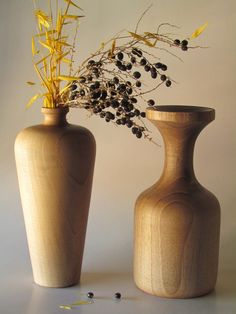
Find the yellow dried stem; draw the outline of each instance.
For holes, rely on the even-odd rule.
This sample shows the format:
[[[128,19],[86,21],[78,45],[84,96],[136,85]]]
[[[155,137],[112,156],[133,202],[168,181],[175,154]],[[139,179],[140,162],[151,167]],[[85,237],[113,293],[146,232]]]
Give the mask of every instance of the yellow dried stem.
[[[29,101],[26,106],[26,109],[30,108],[35,101],[39,98],[43,96],[41,94],[37,94],[33,96]]]
[[[77,8],[83,11],[81,7],[80,7],[70,0],[63,0],[66,2],[70,5],[72,5]]]
[[[78,75],[77,77],[75,76],[67,76],[61,75],[57,77],[59,78],[58,79],[62,81],[71,81],[78,80],[79,79]]]
[[[135,33],[131,32],[128,33],[131,35],[131,36],[139,41],[143,41],[147,46],[151,47],[155,46],[153,44],[144,37]]]

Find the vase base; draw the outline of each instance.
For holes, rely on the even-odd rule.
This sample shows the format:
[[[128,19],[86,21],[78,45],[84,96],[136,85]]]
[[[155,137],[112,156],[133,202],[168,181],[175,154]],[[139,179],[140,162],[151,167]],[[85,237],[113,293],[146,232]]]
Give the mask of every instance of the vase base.
[[[150,290],[146,290],[142,288],[140,288],[136,283],[136,287],[143,292],[150,295],[162,298],[171,299],[187,299],[203,297],[214,292],[215,290],[215,288],[208,289],[208,290],[197,293],[191,294],[182,294],[170,295],[163,293],[160,292],[156,293],[155,292]]]
[[[64,283],[53,284],[47,283],[40,283],[36,281],[33,282],[38,286],[45,288],[66,288],[78,285],[80,283],[79,281]]]

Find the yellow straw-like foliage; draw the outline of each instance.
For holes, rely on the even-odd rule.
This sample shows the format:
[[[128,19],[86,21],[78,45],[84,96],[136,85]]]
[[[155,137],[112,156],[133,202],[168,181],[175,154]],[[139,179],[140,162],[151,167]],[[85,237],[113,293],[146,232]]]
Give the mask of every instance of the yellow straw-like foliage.
[[[37,8],[34,12],[37,24],[37,33],[32,38],[32,53],[34,68],[40,80],[41,85],[46,91],[38,93],[31,98],[26,106],[28,108],[39,98],[43,98],[43,106],[49,108],[55,108],[63,104],[61,97],[63,91],[65,91],[72,81],[78,79],[78,77],[69,75],[75,46],[68,42],[68,37],[64,32],[64,26],[70,23],[75,23],[76,27],[79,19],[84,16],[80,15],[70,14],[70,7],[72,6],[81,11],[82,10],[76,3],[69,0],[62,1],[64,8],[59,8],[58,1],[57,2],[57,12],[52,12],[51,0],[49,0],[50,4],[49,12],[46,12],[39,8]],[[63,62],[63,70],[67,65],[67,73],[61,73],[62,64]],[[28,81],[28,85],[35,85],[35,83]]]

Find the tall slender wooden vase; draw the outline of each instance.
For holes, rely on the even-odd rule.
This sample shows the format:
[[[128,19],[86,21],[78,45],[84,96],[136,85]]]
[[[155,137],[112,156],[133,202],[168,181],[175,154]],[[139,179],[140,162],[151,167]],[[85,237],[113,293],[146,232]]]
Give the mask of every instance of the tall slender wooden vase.
[[[48,287],[64,287],[73,285],[78,283],[80,279],[81,268],[89,207],[94,166],[95,154],[95,141],[93,135],[85,128],[69,124],[66,119],[69,108],[47,109],[43,107],[44,120],[43,124],[27,128],[17,135],[15,146],[15,153],[19,184],[25,223],[34,279],[37,284]]]
[[[158,182],[141,194],[137,199],[135,211],[135,230],[134,239],[135,243],[134,256],[134,277],[137,287],[146,292],[158,296],[172,298],[190,298],[207,294],[214,289],[217,277],[220,225],[220,206],[215,196],[202,186],[195,177],[193,167],[193,154],[195,141],[202,129],[214,119],[216,113],[211,108],[188,106],[159,106],[158,109],[147,109],[147,116],[159,130],[163,137],[165,145],[165,161],[164,170]]]

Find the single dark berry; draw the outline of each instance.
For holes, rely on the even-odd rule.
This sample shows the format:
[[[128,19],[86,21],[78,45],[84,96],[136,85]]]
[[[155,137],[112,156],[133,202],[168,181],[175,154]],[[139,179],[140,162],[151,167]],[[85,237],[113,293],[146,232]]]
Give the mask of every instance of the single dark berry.
[[[127,69],[126,65],[122,64],[124,65],[122,65],[118,68],[122,71],[126,71]]]
[[[155,64],[155,66],[157,69],[162,68],[162,66],[163,64],[159,62]]]
[[[174,42],[175,45],[179,46],[180,44],[180,40],[179,39],[175,39]]]
[[[135,62],[136,64],[136,59],[133,55],[130,60],[132,61],[130,62],[134,64]]]
[[[107,96],[107,91],[106,90],[102,90],[100,98],[101,100],[105,100]]]
[[[113,80],[114,84],[116,84],[116,86],[119,82],[119,78],[118,77],[114,77]]]
[[[120,60],[123,60],[124,56],[122,52],[120,52],[117,54],[117,58]]]
[[[92,75],[88,75],[87,78],[88,81],[92,81],[93,79]]]
[[[143,137],[142,136],[142,133],[139,129],[136,133],[136,137],[139,138]]]
[[[132,49],[132,54],[135,55],[137,55],[137,49],[135,48]]]
[[[133,74],[134,78],[139,79],[141,77],[141,73],[137,71],[136,70]]]
[[[141,117],[145,118],[146,117],[146,113],[145,112],[141,112],[140,115]]]
[[[169,80],[166,81],[166,86],[169,87],[171,86],[172,82]]]
[[[182,46],[187,46],[188,45],[188,41],[187,40],[183,40],[181,43]]]
[[[114,99],[114,100],[111,101],[111,107],[114,108],[114,109],[119,107],[119,102],[118,101]]]
[[[131,70],[132,68],[132,64],[130,63],[129,62],[126,66],[126,67],[127,70]]]
[[[124,84],[120,84],[117,89],[122,92],[123,91],[127,90],[126,89],[126,85]]]
[[[161,69],[162,71],[166,71],[167,70],[167,66],[164,64],[162,64]]]
[[[147,103],[148,103],[149,106],[154,106],[155,105],[155,101],[153,99],[149,99]]]
[[[128,106],[129,103],[127,99],[122,99],[121,102],[121,106],[123,107]]]
[[[129,129],[130,128],[133,126],[133,122],[131,120],[127,120],[126,125]]]
[[[116,294],[115,292],[115,298],[117,299],[121,299],[121,293],[117,292]]]
[[[132,83],[130,81],[126,81],[126,85],[131,86],[132,86]]]
[[[106,117],[105,120],[106,122],[110,122],[110,118]]]
[[[137,133],[138,129],[137,127],[133,127],[132,129],[132,133],[135,134]]]
[[[132,88],[128,88],[127,91],[128,95],[131,95],[133,92]]]
[[[117,67],[121,67],[122,66],[122,62],[118,60],[118,62],[117,60],[115,64]]]
[[[151,69],[151,77],[154,79],[158,78],[157,77],[157,72],[154,67],[152,68]]]
[[[138,57],[142,57],[142,51],[138,49],[136,49],[136,52]]]
[[[84,83],[86,82],[86,78],[83,76],[79,78],[79,82],[83,84]]]
[[[90,90],[92,91],[96,89],[96,87],[93,83],[91,86],[90,84]]]
[[[121,124],[121,120],[119,119],[117,119],[116,122],[116,124],[120,125]]]
[[[100,115],[101,118],[104,118],[105,116],[105,112],[101,112]]]
[[[140,81],[136,81],[135,85],[137,86],[135,87],[141,87],[141,85],[142,85]]]
[[[115,119],[115,115],[112,113],[108,111],[107,110],[105,117],[106,115],[106,119],[107,118],[110,120],[114,120]]]
[[[95,61],[93,60],[89,60],[88,63],[90,66],[94,65],[95,63]]]
[[[187,51],[188,49],[188,47],[186,46],[181,46],[181,48],[183,51]]]
[[[109,100],[105,102],[105,107],[107,108],[111,106],[111,102]]]
[[[142,58],[140,61],[140,64],[143,66],[145,66],[147,62],[146,59]]]
[[[137,117],[138,116],[140,115],[140,110],[136,109],[135,108],[134,113]]]
[[[149,65],[145,65],[144,70],[147,72],[149,72],[151,68],[150,67]]]
[[[133,103],[137,103],[137,99],[133,97],[129,100]]]
[[[129,102],[128,107],[131,112],[134,108],[133,104],[131,103],[130,104]]]
[[[131,118],[135,117],[135,113],[134,112],[130,112],[129,114],[130,118]]]
[[[162,82],[166,81],[167,78],[166,75],[164,75],[164,74],[160,76],[161,81],[164,81]]]
[[[70,88],[72,91],[77,89],[77,86],[78,85],[74,84],[70,86]]]

